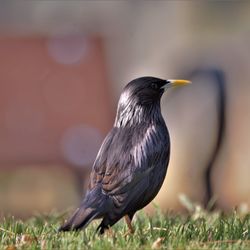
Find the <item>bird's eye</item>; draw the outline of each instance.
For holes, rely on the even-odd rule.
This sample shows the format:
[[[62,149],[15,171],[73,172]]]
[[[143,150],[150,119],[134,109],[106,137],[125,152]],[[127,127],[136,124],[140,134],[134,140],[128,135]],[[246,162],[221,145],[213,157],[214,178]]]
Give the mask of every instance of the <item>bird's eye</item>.
[[[155,83],[151,83],[151,88],[155,90],[159,89],[158,88],[158,85]]]

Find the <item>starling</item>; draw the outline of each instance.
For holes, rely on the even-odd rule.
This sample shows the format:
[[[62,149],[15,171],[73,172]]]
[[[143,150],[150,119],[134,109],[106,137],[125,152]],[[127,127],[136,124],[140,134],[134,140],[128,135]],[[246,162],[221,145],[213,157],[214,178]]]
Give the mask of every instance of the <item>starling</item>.
[[[161,97],[166,89],[173,86],[181,85],[185,85],[191,82],[184,80],[165,80],[153,77],[143,77],[132,80],[125,86],[119,100],[115,122],[113,127],[104,140],[98,153],[90,175],[90,182],[85,196],[79,207],[65,224],[59,228],[59,231],[67,231],[85,228],[93,219],[103,219],[97,229],[101,235],[107,229],[124,217],[131,233],[133,231],[131,223],[134,214],[152,201],[159,191],[165,178],[170,156],[170,140],[168,131],[161,113],[160,103]]]

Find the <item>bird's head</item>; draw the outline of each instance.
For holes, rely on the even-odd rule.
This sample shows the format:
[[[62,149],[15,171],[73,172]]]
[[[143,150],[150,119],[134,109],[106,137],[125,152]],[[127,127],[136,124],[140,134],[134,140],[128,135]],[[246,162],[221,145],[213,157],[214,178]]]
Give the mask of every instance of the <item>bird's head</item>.
[[[188,84],[192,82],[185,80],[164,80],[159,78],[151,77],[142,77],[135,79],[128,83],[123,90],[119,102],[119,104],[124,105],[149,105],[157,103],[159,103],[161,97],[164,92],[165,91],[169,88],[175,86],[180,86]]]
[[[176,86],[180,86],[188,84],[192,82],[185,80],[164,80],[159,78],[151,77],[141,77],[133,80],[127,84],[124,88],[119,100],[116,120],[115,125],[119,126],[127,124],[133,121],[139,122],[143,120],[146,120],[148,115],[155,113],[156,109],[160,109],[160,101],[161,97],[166,90],[171,87]]]

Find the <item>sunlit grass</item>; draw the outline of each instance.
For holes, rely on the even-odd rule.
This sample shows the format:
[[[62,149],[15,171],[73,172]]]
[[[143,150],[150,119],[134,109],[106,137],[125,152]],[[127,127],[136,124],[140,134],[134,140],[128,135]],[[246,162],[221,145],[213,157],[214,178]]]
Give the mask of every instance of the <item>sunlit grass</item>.
[[[219,212],[208,213],[201,209],[199,209],[187,216],[170,214],[164,215],[158,211],[153,217],[149,217],[142,211],[138,213],[133,223],[135,230],[134,235],[123,236],[127,233],[127,228],[123,220],[118,223],[112,228],[112,232],[107,233],[103,236],[99,236],[95,231],[97,226],[97,222],[91,223],[87,229],[77,232],[57,233],[57,228],[62,221],[64,216],[53,213],[46,216],[35,216],[26,221],[18,220],[12,217],[8,217],[3,220],[0,227],[0,248],[3,249],[99,249],[149,249],[153,248],[174,249],[209,249],[213,248],[218,249],[250,249],[250,214],[242,214],[235,212],[229,215],[225,215]],[[158,243],[154,244],[158,239]]]

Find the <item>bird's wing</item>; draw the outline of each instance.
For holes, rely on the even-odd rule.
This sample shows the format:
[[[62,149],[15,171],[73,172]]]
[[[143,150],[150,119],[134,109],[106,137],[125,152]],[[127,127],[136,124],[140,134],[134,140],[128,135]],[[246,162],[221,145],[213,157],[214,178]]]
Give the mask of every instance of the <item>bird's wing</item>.
[[[116,132],[116,130],[114,127],[108,134],[104,140],[100,148],[93,166],[90,176],[89,190],[91,190],[97,185],[102,182],[102,180],[106,172],[106,164],[107,160],[108,152],[114,136]]]
[[[90,187],[94,187],[95,185],[100,184],[105,194],[113,196],[128,192],[143,179],[147,179],[151,172],[161,156],[162,152],[162,140],[156,140],[157,138],[151,135],[147,136],[143,141],[136,141],[136,135],[134,135],[127,130],[124,131],[117,128],[111,132],[106,138],[99,152],[91,174],[91,183]],[[147,134],[145,131],[142,133]]]

